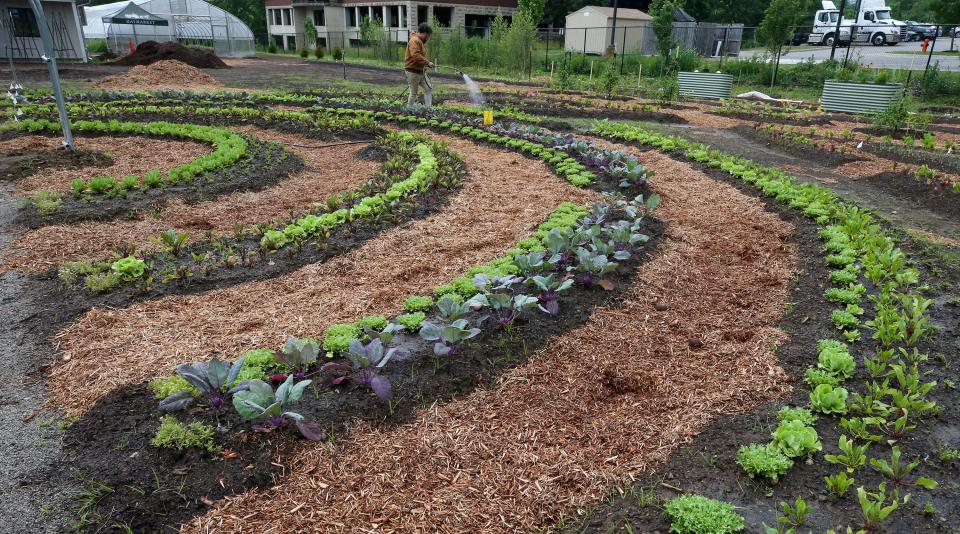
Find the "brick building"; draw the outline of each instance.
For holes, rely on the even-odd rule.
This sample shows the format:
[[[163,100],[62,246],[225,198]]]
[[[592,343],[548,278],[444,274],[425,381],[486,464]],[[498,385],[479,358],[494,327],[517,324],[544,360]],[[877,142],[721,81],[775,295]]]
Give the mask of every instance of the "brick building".
[[[360,37],[360,25],[364,18],[380,22],[396,42],[406,42],[410,31],[415,30],[420,23],[436,19],[441,25],[460,29],[470,35],[486,35],[498,10],[508,19],[517,8],[517,0],[451,0],[443,2],[335,0],[265,0],[268,33],[270,40],[280,48],[288,50],[311,48],[316,44],[330,48],[338,46],[345,48],[357,44]],[[304,21],[308,18],[313,21],[318,33],[317,43],[307,43],[304,34]]]

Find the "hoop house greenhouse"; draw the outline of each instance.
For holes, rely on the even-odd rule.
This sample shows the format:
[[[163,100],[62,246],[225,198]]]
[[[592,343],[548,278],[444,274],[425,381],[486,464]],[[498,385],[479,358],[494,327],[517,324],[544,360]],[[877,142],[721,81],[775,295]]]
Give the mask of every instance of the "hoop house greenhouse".
[[[119,2],[84,8],[86,24],[83,28],[85,39],[105,39],[113,53],[126,53],[131,43],[135,46],[147,41],[174,41],[185,45],[211,47],[217,55],[225,57],[247,57],[255,54],[255,45],[253,33],[243,22],[228,12],[201,0],[135,0],[128,2]]]

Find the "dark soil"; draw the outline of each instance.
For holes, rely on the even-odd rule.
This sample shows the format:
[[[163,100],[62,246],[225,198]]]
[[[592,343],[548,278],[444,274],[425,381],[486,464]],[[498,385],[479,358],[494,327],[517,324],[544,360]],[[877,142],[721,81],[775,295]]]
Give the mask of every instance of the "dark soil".
[[[826,125],[832,124],[832,118],[821,115],[817,115],[810,117],[786,118],[773,117],[768,115],[759,113],[741,112],[726,113],[716,112],[708,112],[708,114],[723,117],[733,118],[748,121],[767,124],[768,123],[799,126]]]
[[[224,69],[229,67],[218,56],[208,49],[184,46],[175,42],[168,42],[160,43],[153,41],[147,41],[139,44],[133,52],[113,61],[113,64],[124,66],[147,65],[163,60],[176,60],[198,68]]]
[[[776,146],[778,149],[797,156],[813,159],[830,167],[834,167],[864,159],[855,155],[825,150],[819,147],[796,142],[782,136],[775,136],[750,126],[740,125],[729,129],[740,135],[768,146]]]
[[[64,193],[61,207],[53,214],[46,216],[40,214],[32,204],[26,204],[16,222],[31,229],[53,224],[68,224],[83,221],[103,221],[136,216],[141,212],[157,206],[166,198],[179,197],[189,202],[200,202],[238,191],[259,190],[278,183],[304,166],[301,159],[283,149],[281,145],[247,138],[247,154],[234,164],[194,178],[192,181],[144,191],[138,190],[130,191],[126,197],[91,194],[87,197],[78,197],[70,193]]]
[[[776,424],[776,411],[783,406],[806,405],[809,393],[802,378],[806,367],[816,362],[816,339],[833,336],[830,314],[832,307],[821,297],[829,279],[815,225],[783,205],[762,197],[768,209],[797,227],[793,240],[800,248],[801,270],[792,290],[791,307],[779,326],[792,335],[790,341],[776,348],[780,363],[794,378],[794,394],[743,415],[722,417],[712,423],[689,444],[673,452],[665,464],[643,476],[621,496],[602,503],[575,524],[567,527],[566,532],[666,532],[671,528],[661,505],[682,492],[694,492],[733,503],[747,522],[747,532],[763,532],[762,524],[775,525],[780,500],[792,502],[800,495],[814,509],[799,531],[823,532],[844,525],[858,526],[861,515],[854,491],[858,485],[875,488],[884,479],[869,466],[855,473],[856,486],[842,499],[829,498],[823,476],[839,471],[818,454],[810,465],[799,461],[775,487],[749,478],[735,462],[736,450],[747,443],[767,443]],[[937,417],[924,420],[899,443],[906,459],[920,458],[922,462],[915,473],[938,480],[940,488],[933,492],[909,487],[914,500],[892,514],[886,526],[888,532],[953,532],[960,509],[960,462],[940,462],[938,450],[942,444],[956,446],[960,437],[960,419],[955,408],[960,400],[954,388],[939,386],[931,395],[944,410]],[[923,380],[957,380],[957,370],[951,368],[948,357],[957,355],[955,341],[960,333],[960,307],[949,303],[948,295],[937,291],[926,296],[935,300],[932,316],[940,332],[920,349],[932,355],[925,369],[931,372]],[[839,427],[835,418],[821,416],[816,426],[826,454],[838,454]],[[858,373],[846,387],[861,385],[868,377],[861,357],[873,354],[860,344],[851,347],[859,361]],[[715,177],[758,197],[757,190],[718,171],[703,169]],[[874,444],[871,454],[889,459],[888,447]],[[938,512],[924,515],[923,506],[930,501]],[[933,283],[930,269],[922,266],[924,281]]]
[[[128,524],[136,532],[163,532],[204,512],[211,501],[247,489],[270,486],[283,471],[282,460],[296,442],[293,428],[276,430],[266,435],[251,433],[248,428],[229,407],[217,420],[210,410],[190,415],[188,419],[223,425],[225,431],[216,440],[238,456],[230,459],[199,452],[180,453],[152,448],[148,445],[158,425],[156,402],[143,384],[121,390],[104,399],[70,428],[64,442],[69,458],[55,469],[71,468],[84,473],[87,479],[112,490],[103,492],[90,516],[92,522],[85,531],[116,523]],[[327,372],[316,375],[296,410],[304,416],[323,425],[331,437],[348,429],[358,419],[394,426],[410,421],[417,409],[464,395],[481,385],[494,383],[503,372],[523,363],[531,353],[545,346],[556,336],[586,322],[596,306],[615,307],[622,294],[578,287],[564,294],[560,316],[554,319],[540,313],[530,313],[526,322],[516,324],[511,331],[492,332],[464,347],[453,360],[437,362],[426,356],[393,361],[383,372],[393,382],[393,407],[379,401],[369,390],[352,383],[335,387],[326,384],[333,375]],[[639,264],[654,254],[663,228],[660,222],[652,221],[646,231],[654,238],[632,260],[625,262],[623,272],[611,278],[619,289],[631,285]],[[405,335],[394,341],[405,350],[418,354],[433,353],[428,344],[415,335]]]
[[[18,150],[0,154],[0,180],[15,181],[32,175],[41,169],[50,168],[110,167],[113,163],[112,157],[104,153],[86,150],[69,151],[64,148],[55,148],[51,149],[34,149]]]
[[[688,121],[674,114],[653,110],[636,110],[604,109],[597,107],[582,107],[567,101],[553,98],[524,98],[512,95],[494,93],[485,95],[486,100],[493,105],[514,107],[526,113],[543,117],[574,118],[598,118],[598,113],[602,113],[605,118],[620,120],[633,120],[650,122],[684,124]]]
[[[960,174],[960,154],[949,154],[941,150],[931,150],[921,147],[909,147],[902,145],[870,142],[863,145],[863,149],[879,156],[903,163],[919,165],[926,165],[932,169],[954,174]]]
[[[910,200],[919,206],[944,216],[960,220],[960,194],[947,185],[935,180],[933,184],[927,184],[921,181],[909,172],[885,172],[863,179],[867,182],[892,195],[897,195]]]

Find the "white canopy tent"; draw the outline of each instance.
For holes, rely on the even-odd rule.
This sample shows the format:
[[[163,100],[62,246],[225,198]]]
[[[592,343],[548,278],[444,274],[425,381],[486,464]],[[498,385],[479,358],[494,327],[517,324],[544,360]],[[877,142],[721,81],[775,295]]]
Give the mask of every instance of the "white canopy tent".
[[[86,23],[83,28],[85,39],[106,39],[111,50],[116,53],[127,52],[130,41],[135,45],[147,41],[173,41],[188,45],[211,47],[217,55],[227,57],[247,57],[255,55],[255,45],[253,33],[242,21],[228,12],[201,0],[128,0],[104,5],[84,7]],[[112,23],[102,20],[123,11],[131,2],[150,14],[168,21],[168,25],[141,25]]]

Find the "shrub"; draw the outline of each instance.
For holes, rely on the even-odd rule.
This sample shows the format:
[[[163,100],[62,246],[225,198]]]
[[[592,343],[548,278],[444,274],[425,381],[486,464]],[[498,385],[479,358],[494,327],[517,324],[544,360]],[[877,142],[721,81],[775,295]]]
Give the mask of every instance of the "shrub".
[[[309,54],[308,50],[306,48],[299,50],[299,54],[301,58],[306,59],[308,58]]]
[[[434,303],[432,298],[428,296],[411,296],[404,301],[404,309],[408,312],[412,313],[417,312],[427,312],[431,310]]]
[[[771,482],[775,482],[792,467],[794,462],[784,454],[776,447],[771,444],[750,444],[742,447],[738,450],[736,461],[752,479],[759,476],[769,479]]]
[[[321,59],[323,58],[325,54],[325,50],[323,46],[322,46],[317,45],[314,49],[314,55],[316,59]]]
[[[413,312],[411,313],[401,314],[394,318],[395,322],[401,325],[409,332],[415,333],[415,332],[419,331],[421,323],[427,318],[424,312]]]
[[[199,448],[212,452],[216,452],[218,448],[213,439],[214,430],[211,426],[198,422],[183,425],[174,415],[168,415],[161,418],[161,423],[155,435],[151,440],[150,444],[155,447],[162,448],[171,448],[180,451],[190,448]]]
[[[670,531],[677,534],[724,534],[738,532],[744,529],[744,519],[734,511],[734,507],[728,503],[693,494],[686,494],[669,501],[666,505],[665,510],[671,521]]]
[[[267,52],[271,54],[276,54],[278,50],[276,44],[271,42],[268,46],[267,48]]]
[[[330,357],[337,353],[347,352],[351,340],[360,338],[360,331],[355,324],[346,323],[344,324],[334,324],[327,328],[324,334],[323,349],[327,352]]]
[[[338,61],[342,61],[344,56],[343,51],[341,47],[334,47],[332,51],[332,56],[334,60]]]

